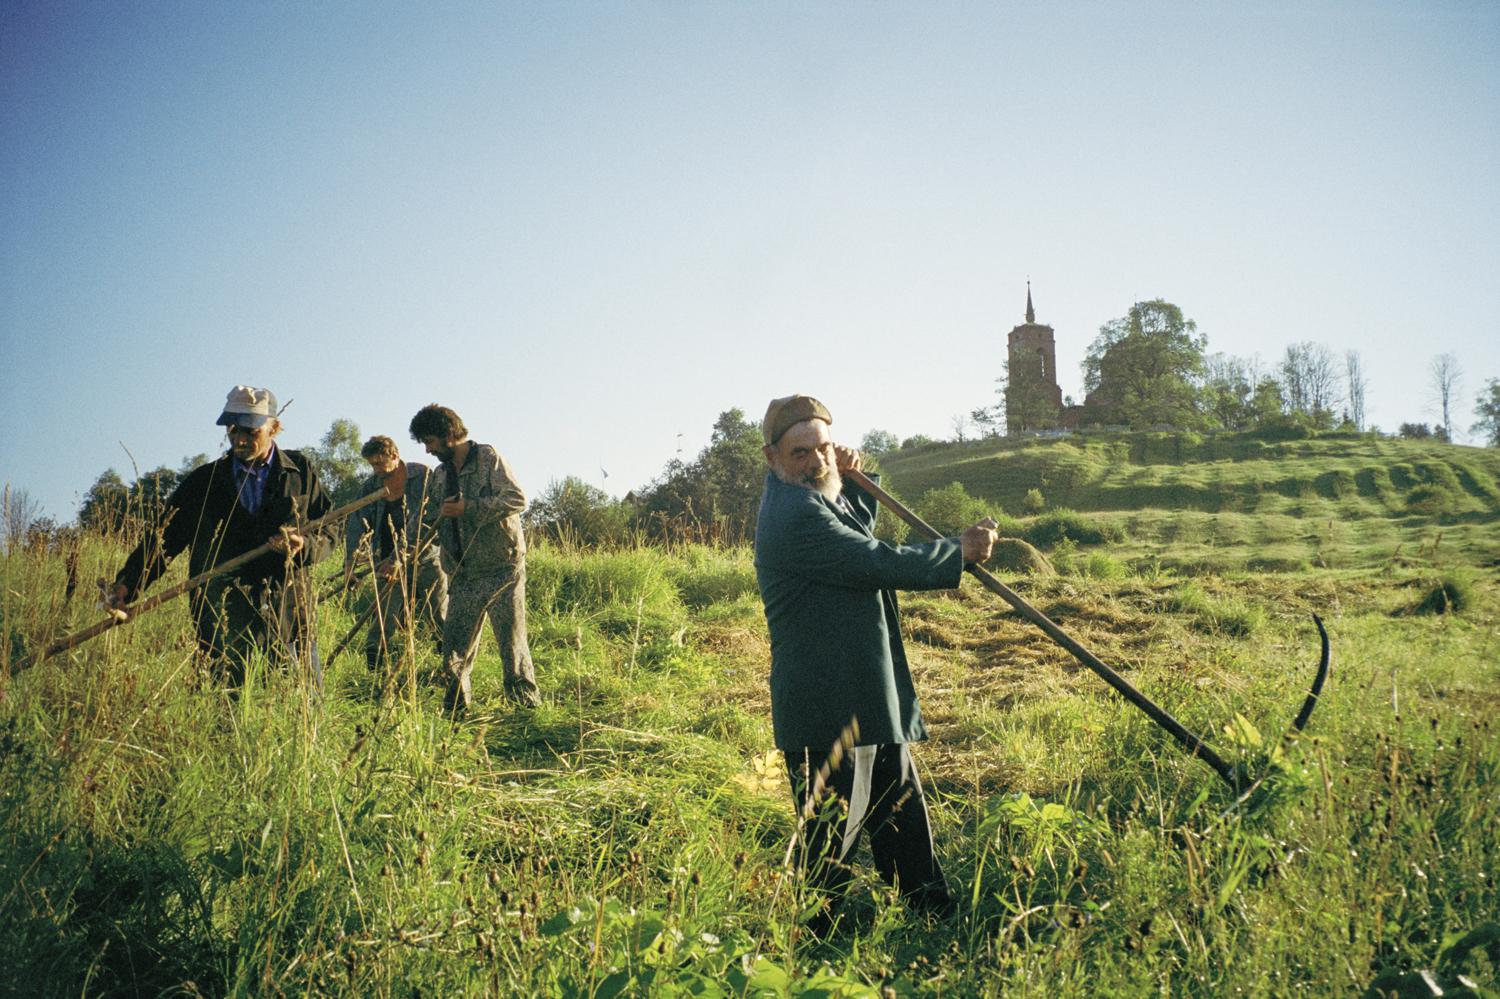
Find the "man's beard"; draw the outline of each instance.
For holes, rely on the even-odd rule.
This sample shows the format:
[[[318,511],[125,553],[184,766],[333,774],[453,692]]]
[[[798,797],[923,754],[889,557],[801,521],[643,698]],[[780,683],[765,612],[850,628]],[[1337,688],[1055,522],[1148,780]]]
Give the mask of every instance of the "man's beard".
[[[790,475],[778,464],[774,469],[776,476],[785,483],[810,489],[818,492],[831,502],[837,499],[842,490],[842,478],[836,467],[828,464],[819,472],[805,474],[799,477]]]
[[[447,463],[451,463],[455,454],[455,448],[449,445],[434,448],[432,453],[440,462]]]

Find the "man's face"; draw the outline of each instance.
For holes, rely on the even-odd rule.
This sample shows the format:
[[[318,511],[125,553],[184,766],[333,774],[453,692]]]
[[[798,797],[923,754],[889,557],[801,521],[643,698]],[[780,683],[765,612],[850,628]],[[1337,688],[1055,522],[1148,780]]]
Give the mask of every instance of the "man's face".
[[[795,425],[786,431],[777,443],[764,449],[773,471],[782,481],[818,491],[831,500],[842,490],[842,481],[837,469],[833,442],[829,434],[827,423],[819,419],[812,419]]]
[[[453,458],[455,453],[453,443],[435,436],[427,436],[420,439],[424,448],[428,454],[443,462],[450,462]]]
[[[366,459],[368,463],[376,475],[382,478],[391,474],[400,463],[399,455],[378,455]]]
[[[232,426],[225,429],[233,456],[242,462],[249,463],[262,461],[269,457],[272,447],[272,423],[268,422],[259,427]]]

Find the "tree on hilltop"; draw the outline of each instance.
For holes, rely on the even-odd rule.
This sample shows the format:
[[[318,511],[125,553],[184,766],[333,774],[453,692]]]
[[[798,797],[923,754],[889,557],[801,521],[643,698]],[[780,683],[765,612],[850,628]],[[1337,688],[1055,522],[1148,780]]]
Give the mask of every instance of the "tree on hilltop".
[[[527,507],[524,516],[528,532],[544,533],[554,538],[567,539],[588,545],[622,541],[628,532],[630,515],[628,506],[612,499],[601,489],[575,476],[567,476],[562,481],[553,480]]]
[[[1125,424],[1135,428],[1163,425],[1188,428],[1200,424],[1196,384],[1203,372],[1206,338],[1196,333],[1196,323],[1184,317],[1180,308],[1162,299],[1135,303],[1125,317],[1106,322],[1089,348],[1083,363],[1085,388],[1098,415],[1096,422]]]
[[[1366,396],[1368,380],[1365,374],[1361,356],[1358,351],[1350,350],[1345,353],[1345,365],[1346,399],[1348,403],[1348,418],[1356,430],[1363,432],[1366,428]]]
[[[1482,434],[1487,446],[1500,448],[1500,379],[1491,378],[1486,383],[1475,403],[1474,411],[1479,420],[1469,428],[1471,433]]]
[[[369,471],[361,455],[362,439],[358,425],[352,420],[336,417],[318,444],[304,449],[311,460],[321,483],[336,506],[357,498],[361,480]]]
[[[734,407],[717,417],[709,443],[692,463],[685,464],[674,458],[655,482],[648,486],[637,514],[655,534],[669,534],[681,530],[731,540],[747,538],[753,530],[766,470],[759,425],[747,420],[743,411]]]
[[[102,532],[118,531],[124,526],[129,500],[129,490],[118,472],[111,468],[98,476],[84,496],[78,516],[79,526]]]
[[[1285,404],[1291,414],[1307,417],[1314,427],[1331,428],[1334,423],[1334,411],[1339,402],[1337,366],[1330,351],[1320,344],[1306,341],[1288,345],[1279,367]]]
[[[1203,382],[1200,392],[1200,404],[1202,413],[1211,424],[1229,430],[1244,430],[1257,425],[1257,413],[1254,401],[1259,380],[1258,367],[1254,361],[1220,354],[1205,357]]]
[[[879,456],[897,450],[900,446],[898,438],[893,434],[885,430],[872,429],[865,434],[861,440],[859,450],[871,456]]]
[[[1462,373],[1457,357],[1449,352],[1434,356],[1430,365],[1430,375],[1434,401],[1442,417],[1441,425],[1445,439],[1451,441],[1453,429],[1451,415],[1451,410],[1455,403]]]

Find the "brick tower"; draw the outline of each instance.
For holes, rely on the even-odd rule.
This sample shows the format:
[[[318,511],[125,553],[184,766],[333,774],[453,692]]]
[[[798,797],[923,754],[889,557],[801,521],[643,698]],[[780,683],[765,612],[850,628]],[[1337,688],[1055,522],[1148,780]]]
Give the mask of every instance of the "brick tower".
[[[1008,375],[1005,398],[1007,434],[1015,435],[1028,431],[1058,427],[1062,407],[1062,393],[1056,377],[1054,332],[1052,327],[1036,323],[1030,285],[1028,280],[1025,322],[1013,328],[1008,335]]]

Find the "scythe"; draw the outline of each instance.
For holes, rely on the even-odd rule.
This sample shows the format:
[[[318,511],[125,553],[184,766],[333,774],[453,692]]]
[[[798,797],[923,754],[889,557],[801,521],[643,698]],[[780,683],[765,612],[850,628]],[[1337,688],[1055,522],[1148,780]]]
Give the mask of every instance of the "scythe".
[[[51,643],[38,653],[24,657],[15,664],[12,673],[19,673],[51,657],[75,647],[107,631],[123,625],[162,604],[203,585],[213,578],[224,574],[274,551],[268,542],[155,594],[130,607],[120,609],[96,624]],[[338,508],[300,528],[302,532],[310,532],[337,522],[384,496],[386,491],[378,490]]]
[[[965,569],[986,588],[1006,601],[1022,616],[1035,625],[1165,730],[1190,754],[1205,762],[1235,791],[1242,790],[1242,774],[1222,758],[1200,738],[1070,636],[1044,614],[979,565],[968,565]],[[915,530],[929,539],[940,538],[938,532],[858,470],[847,470],[842,475],[869,493]],[[1292,724],[1291,730],[1302,730],[1317,704],[1331,666],[1331,647],[1329,637],[1321,619],[1314,613],[1313,618],[1321,639],[1321,656],[1310,690]]]

